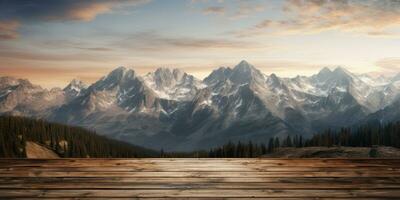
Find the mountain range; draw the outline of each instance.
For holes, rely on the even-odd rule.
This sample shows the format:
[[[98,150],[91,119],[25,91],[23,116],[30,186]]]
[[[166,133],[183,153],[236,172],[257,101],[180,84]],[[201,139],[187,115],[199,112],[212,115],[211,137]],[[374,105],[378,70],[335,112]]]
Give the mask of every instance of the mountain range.
[[[308,137],[317,132],[329,128],[334,129],[366,122],[375,121],[382,123],[400,119],[400,74],[393,77],[372,77],[365,74],[354,74],[341,67],[333,69],[324,68],[313,76],[297,76],[293,78],[282,78],[274,74],[266,75],[246,61],[241,61],[238,65],[232,67],[219,67],[201,81],[179,69],[160,68],[143,76],[138,75],[133,69],[118,67],[91,85],[87,85],[78,80],[74,80],[63,89],[56,88],[49,90],[33,84],[27,80],[8,77],[0,77],[0,115],[17,115],[44,119],[55,122],[81,126],[96,130],[98,134],[150,148],[174,151],[185,151],[210,148],[231,141],[244,141],[265,142],[271,137],[285,137],[289,135],[301,135]]]

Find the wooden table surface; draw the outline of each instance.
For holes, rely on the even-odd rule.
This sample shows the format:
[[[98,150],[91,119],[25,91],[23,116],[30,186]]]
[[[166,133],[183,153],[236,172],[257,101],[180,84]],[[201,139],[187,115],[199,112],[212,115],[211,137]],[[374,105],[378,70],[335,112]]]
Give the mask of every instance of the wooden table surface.
[[[26,199],[45,198],[52,199],[101,198],[105,199],[142,198],[160,198],[231,199],[240,198],[301,199],[400,199],[400,160],[392,159],[0,159],[0,199],[10,199],[19,198]]]

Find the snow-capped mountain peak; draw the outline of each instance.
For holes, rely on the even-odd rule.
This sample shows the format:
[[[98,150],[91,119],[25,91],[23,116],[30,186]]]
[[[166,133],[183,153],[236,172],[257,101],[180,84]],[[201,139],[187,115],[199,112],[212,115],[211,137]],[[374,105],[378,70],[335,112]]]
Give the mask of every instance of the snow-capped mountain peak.
[[[81,95],[83,90],[87,89],[87,85],[82,81],[77,79],[73,79],[63,90],[65,93],[67,101],[69,101]]]
[[[324,68],[320,70],[318,74],[312,76],[313,79],[317,82],[324,83],[322,82],[332,81],[336,81],[350,79],[353,77],[352,73],[348,71],[344,68],[339,66],[340,67],[336,67],[334,70],[330,70],[328,67],[324,67]]]
[[[232,69],[232,73],[229,79],[234,83],[237,84],[242,84],[254,82],[264,82],[264,75],[257,69],[246,61],[242,60],[244,61],[242,61]]]
[[[188,76],[187,75],[183,70],[176,68],[174,70],[173,68],[172,74],[173,74],[175,79],[177,80],[181,80],[184,76]]]
[[[316,75],[313,75],[314,79],[318,80],[316,81],[321,81],[325,80],[331,76],[332,72],[328,67],[326,67],[322,68]]]
[[[239,139],[263,140],[273,136],[284,136],[288,134],[309,134],[325,128],[347,126],[361,120],[369,114],[393,104],[400,95],[400,81],[396,78],[375,78],[371,76],[353,74],[341,66],[332,70],[324,68],[313,76],[298,76],[294,78],[282,78],[275,74],[266,75],[246,61],[242,61],[234,67],[221,67],[215,70],[202,81],[179,69],[160,68],[143,76],[139,75],[129,68],[119,67],[87,88],[80,80],[73,80],[63,91],[59,89],[47,90],[23,80],[4,77],[0,79],[0,113],[11,113],[44,117],[64,123],[88,126],[117,139],[123,139],[151,147],[159,142],[167,148],[173,149],[177,146],[183,149],[194,149],[193,145],[202,145],[205,140],[222,142]]]
[[[79,93],[82,90],[87,88],[87,85],[82,81],[78,79],[74,79],[62,90],[67,91],[75,91]]]
[[[47,115],[50,110],[64,103],[64,92],[58,88],[54,88],[50,90],[50,91],[39,86],[33,84],[29,81],[25,79],[18,79],[10,77],[0,77],[0,113],[5,113],[18,115],[33,116],[38,116],[43,117]]]
[[[337,67],[333,70],[333,74],[334,74],[339,77],[344,78],[342,77],[348,78],[353,77],[353,74],[346,69],[340,66],[338,67]]]
[[[135,72],[131,69],[127,68],[123,66],[121,66],[110,72],[110,73],[107,77],[107,78],[119,80],[126,78],[130,78],[134,76],[135,76]]]
[[[330,68],[326,67],[323,67],[319,72],[318,74],[322,75],[323,74],[330,74],[332,71],[331,72]]]
[[[275,73],[272,73],[268,78],[268,82],[273,83],[280,83],[280,80]]]
[[[4,77],[0,77],[0,86],[2,87],[15,86],[20,84],[21,83],[21,79],[17,79],[13,77],[6,76]]]
[[[232,72],[232,69],[228,67],[219,67],[219,68],[212,71],[210,75],[203,79],[205,80],[202,81],[208,85],[212,85],[216,84],[221,81],[226,81],[230,76]]]
[[[92,85],[91,87],[96,89],[97,90],[111,90],[115,88],[116,87],[120,88],[129,87],[132,83],[137,78],[134,70],[133,70],[122,66],[117,68],[112,71],[106,76],[101,79]]]
[[[148,78],[145,80],[149,80],[151,76],[151,78],[155,81],[155,86],[158,88],[162,88],[169,87],[172,85],[174,85],[181,81],[184,75],[186,75],[185,73],[177,69],[170,70],[172,69],[168,68],[159,68],[153,73],[149,73],[146,77]]]
[[[201,81],[179,69],[174,69],[172,70],[168,68],[159,68],[154,72],[149,73],[143,77],[144,82],[159,98],[173,100],[181,100],[185,101],[190,100],[193,98],[197,91],[205,86]]]
[[[254,66],[248,63],[247,61],[243,60],[233,68],[234,71],[238,71],[244,73],[251,72],[249,71],[255,70]]]

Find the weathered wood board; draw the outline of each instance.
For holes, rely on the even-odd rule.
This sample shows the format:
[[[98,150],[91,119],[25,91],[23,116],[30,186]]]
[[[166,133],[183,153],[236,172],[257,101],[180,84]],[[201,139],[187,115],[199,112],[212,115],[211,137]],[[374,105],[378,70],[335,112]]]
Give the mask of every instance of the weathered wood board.
[[[101,198],[106,199],[147,198],[214,199],[257,198],[282,199],[400,199],[400,160],[392,159],[263,159],[258,159],[0,159],[0,199],[28,199],[43,198],[52,199]]]

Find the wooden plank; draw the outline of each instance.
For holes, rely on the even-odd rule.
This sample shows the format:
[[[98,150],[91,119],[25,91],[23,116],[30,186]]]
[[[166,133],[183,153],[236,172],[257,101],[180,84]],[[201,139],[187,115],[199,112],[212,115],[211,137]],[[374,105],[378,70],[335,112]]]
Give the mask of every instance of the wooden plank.
[[[199,197],[193,198],[195,197],[185,198],[170,197],[156,198],[144,198],[136,197],[133,199],[137,200],[143,200],[141,199],[148,200],[150,199],[155,200],[189,200],[187,199],[194,200],[259,200],[263,199],[272,200],[282,200],[282,198],[269,198],[271,197],[265,198],[259,198],[255,197],[245,198],[242,197],[238,198],[233,197],[227,198],[218,198],[214,197],[210,198],[204,197]],[[333,200],[331,199],[338,200],[353,200],[357,198],[333,198],[310,197],[306,198],[288,197],[284,199],[297,200]],[[133,198],[120,198],[112,197],[104,198],[98,197],[94,198],[86,197],[85,200],[124,200],[131,199]],[[63,198],[57,197],[59,198],[46,198],[46,200],[61,200],[59,199],[66,200],[74,200],[78,199],[76,197],[70,198]],[[382,198],[360,198],[363,200],[376,200],[389,199],[393,200],[395,198],[386,198],[380,197]],[[42,198],[35,198],[29,197],[31,198],[16,198],[14,199],[23,200],[31,200],[44,199]]]
[[[89,164],[83,163],[25,163],[16,163],[0,164],[0,169],[15,167],[41,167],[45,168],[52,167],[130,167],[134,168],[159,167],[199,167],[222,168],[230,168],[247,167],[258,168],[281,167],[299,167],[316,168],[320,167],[327,168],[344,168],[348,167],[359,168],[399,168],[400,165],[394,164],[378,164],[380,163],[353,164],[323,163],[325,164],[302,163],[298,163],[294,164],[290,163],[280,164],[274,164],[252,163],[189,163],[180,163],[176,164],[170,163],[150,163],[127,163],[123,164],[119,163],[90,163]]]
[[[0,184],[0,189],[43,189],[43,188],[55,190],[72,189],[76,190],[85,189],[113,189],[118,190],[135,189],[139,189],[143,190],[148,189],[328,189],[332,190],[353,189],[400,189],[400,184],[377,183],[373,184],[363,183],[331,183],[333,182],[315,184],[317,183],[278,183],[250,182],[246,183],[240,182],[212,182],[214,183],[206,182],[178,183],[171,180],[168,182],[160,182],[156,183],[142,182],[115,182],[111,183],[103,182],[82,182],[68,183],[62,182],[40,183],[16,183]]]
[[[47,172],[39,171],[31,172],[27,171],[11,172],[1,172],[0,177],[396,177],[400,178],[400,173],[396,172],[380,171],[382,172],[372,171],[365,172],[354,170],[356,171],[342,172],[328,172],[324,171],[318,172],[251,172],[206,172],[193,172],[189,171],[185,172],[158,172],[160,171],[152,172],[107,172],[83,172],[77,171],[67,172]]]
[[[185,163],[190,162],[198,162],[202,163],[207,162],[219,163],[236,162],[242,163],[245,162],[262,162],[267,163],[298,162],[302,162],[325,163],[333,162],[338,163],[338,162],[347,163],[360,163],[364,162],[371,163],[377,163],[381,162],[390,163],[400,163],[399,159],[364,159],[326,158],[263,158],[175,158],[171,159],[167,158],[155,158],[157,159],[149,158],[135,159],[113,158],[89,158],[91,159],[83,158],[69,158],[47,159],[37,159],[5,158],[0,159],[0,163],[21,162],[31,163],[40,162],[61,162],[66,163],[70,162],[81,163],[88,163],[93,162],[97,163],[102,161],[107,162],[120,162],[133,163],[137,162],[160,163],[165,162],[170,163],[172,162],[177,163],[181,162]]]
[[[315,168],[372,168],[370,169],[378,168],[376,169],[383,168],[392,168],[396,169],[400,168],[400,165],[382,164],[356,164],[352,165],[326,164],[317,165],[313,164],[295,164],[297,165],[290,164],[278,165],[272,164],[274,165],[256,164],[212,164],[208,165],[196,164],[181,164],[177,165],[169,164],[166,165],[162,164],[157,165],[151,164],[141,164],[140,163],[136,164],[117,165],[111,164],[101,164],[97,165],[93,164],[75,164],[71,165],[65,164],[66,165],[60,164],[10,164],[6,165],[0,164],[0,170],[11,168],[21,167],[36,167],[47,168],[66,167],[70,168],[77,167],[122,167],[136,168],[140,169],[153,167],[154,168],[163,168],[180,167],[207,168],[241,168],[246,167],[258,169],[267,168],[281,167],[285,167],[289,168],[292,167]]]
[[[48,172],[71,172],[75,171],[88,172],[134,172],[152,172],[156,171],[165,172],[193,171],[199,171],[210,172],[214,171],[237,172],[249,172],[253,171],[268,172],[317,172],[321,171],[332,172],[341,172],[352,171],[350,172],[359,171],[363,172],[374,171],[381,171],[400,172],[400,168],[392,167],[356,167],[358,168],[350,167],[298,167],[294,166],[288,167],[275,166],[271,167],[239,166],[234,167],[228,166],[229,167],[223,166],[207,166],[205,167],[199,166],[136,166],[128,167],[124,166],[120,167],[110,166],[101,166],[79,167],[62,167],[58,166],[50,167],[52,166],[40,167],[17,166],[15,167],[10,167],[0,168],[0,173],[6,173],[10,172],[17,173],[23,171],[28,171],[33,172],[37,171]]]
[[[204,159],[200,158],[193,158],[171,159],[164,159],[160,158],[156,159],[112,159],[93,158],[89,159],[71,158],[64,158],[60,159],[1,159],[0,164],[15,163],[62,163],[66,164],[71,163],[103,163],[101,162],[110,163],[174,163],[310,163],[310,162],[315,164],[322,163],[383,163],[400,164],[400,159],[314,159],[316,158],[310,159],[305,158],[299,159],[278,159],[242,158],[231,158],[223,159],[215,158],[217,159],[207,158]]]
[[[110,198],[115,197],[134,198],[138,197],[153,198],[175,197],[182,198],[198,197],[219,198],[248,198],[252,197],[263,198],[289,198],[293,197],[310,198],[318,197],[343,198],[396,198],[400,197],[400,190],[396,189],[364,190],[279,190],[267,189],[225,190],[222,189],[212,190],[207,189],[203,190],[190,190],[192,189],[184,190],[135,190],[24,190],[6,189],[0,191],[3,198],[16,198],[23,197],[27,198],[31,197],[54,198],[66,198],[79,197],[83,198],[90,197],[94,198],[95,197]]]
[[[81,183],[83,182],[92,184],[100,182],[105,183],[130,183],[134,182],[149,183],[188,183],[241,183],[245,184],[250,183],[294,183],[298,184],[305,183],[311,183],[318,184],[327,183],[350,184],[350,183],[357,184],[400,184],[400,179],[392,177],[391,178],[357,177],[347,177],[343,178],[333,177],[329,178],[313,177],[308,177],[304,178],[300,177],[296,177],[284,178],[280,177],[272,178],[261,177],[256,178],[244,177],[233,177],[211,178],[171,178],[154,178],[150,177],[144,178],[110,177],[63,177],[59,178],[53,177],[14,177],[10,178],[0,178],[0,184],[27,183],[25,184],[34,183],[55,183],[59,182],[66,183]]]
[[[115,198],[192,198],[208,199],[222,198],[233,199],[237,198],[300,199],[315,199],[334,198],[351,199],[356,198],[369,199],[400,199],[400,161],[393,159],[250,159],[36,159],[32,160],[20,159],[0,159],[0,199],[11,198],[22,198],[31,199],[44,197],[57,199],[64,198],[102,198],[106,199]]]

